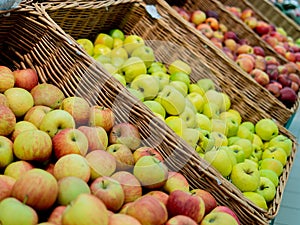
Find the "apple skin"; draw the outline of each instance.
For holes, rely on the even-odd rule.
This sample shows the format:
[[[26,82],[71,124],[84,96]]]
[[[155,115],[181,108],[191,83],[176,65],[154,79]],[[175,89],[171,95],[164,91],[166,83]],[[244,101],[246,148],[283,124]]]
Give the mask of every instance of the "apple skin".
[[[270,147],[270,146],[266,148],[265,148],[262,154],[262,159],[269,158],[274,158],[278,160],[282,163],[283,166],[285,166],[287,162],[287,155],[285,151],[285,150],[280,147],[274,146]]]
[[[283,87],[280,91],[280,100],[289,108],[290,108],[294,105],[297,100],[297,95],[293,89],[289,87]]]
[[[285,151],[288,157],[290,155],[293,147],[293,143],[292,140],[287,137],[287,136],[281,134],[277,136],[269,141],[269,147],[276,146],[274,147],[279,147],[285,150]]]
[[[9,134],[13,132],[16,122],[16,117],[10,108],[7,107],[3,105],[0,105],[0,116],[1,114],[0,121],[0,135],[4,136],[8,136]]]
[[[166,207],[167,203],[169,196],[168,194],[162,191],[158,190],[153,190],[148,192],[147,191],[146,195],[149,195],[154,197],[161,201]]]
[[[197,224],[194,220],[187,216],[183,215],[177,215],[171,218],[169,218],[169,220],[164,224],[167,225],[197,225]]]
[[[8,197],[0,202],[0,220],[2,224],[17,224],[36,225],[38,222],[38,216],[35,210],[29,206],[24,204],[20,201],[17,199],[12,197]],[[11,213],[15,211],[15,212],[18,212],[18,216],[12,216]]]
[[[263,196],[255,192],[243,192],[243,195],[248,199],[259,207],[265,210],[268,210],[268,207],[266,202]]]
[[[38,130],[29,130],[21,133],[17,136],[14,142],[13,149],[14,155],[18,158],[24,160],[30,160],[42,162],[49,159],[52,153],[52,141],[50,137],[46,132]]]
[[[4,199],[10,197],[11,195],[12,189],[14,184],[16,180],[12,177],[5,175],[0,175],[0,202]]]
[[[269,77],[265,72],[259,69],[253,69],[250,73],[250,74],[257,82],[258,83],[263,86],[267,85],[270,82]]]
[[[117,213],[109,216],[109,218],[108,225],[142,225],[138,220],[131,216],[124,214]]]
[[[37,130],[37,128],[33,123],[26,121],[21,120],[23,121],[18,121],[15,126],[15,128],[11,135],[11,137],[10,137],[13,142],[15,139],[21,132],[29,130]]]
[[[201,225],[216,225],[220,224],[225,225],[238,225],[238,224],[234,218],[230,215],[226,213],[222,212],[212,212],[208,214],[203,218],[203,219],[200,224]]]
[[[15,81],[15,79],[13,73],[8,67],[4,66],[0,66],[0,92],[2,93],[6,91],[6,90],[11,88],[14,87]]]
[[[58,193],[58,185],[56,180],[54,176],[47,172],[41,169],[35,168],[25,173],[22,177],[18,178],[15,183],[12,190],[12,196],[22,201],[26,200],[26,204],[32,207],[37,210],[44,210],[48,209],[55,203]],[[35,187],[39,187],[38,189]]]
[[[202,23],[206,20],[206,16],[205,12],[204,12],[200,10],[196,10],[191,14],[190,21],[196,25],[198,25]]]
[[[133,155],[135,163],[142,157],[145,156],[153,156],[159,160],[163,162],[163,158],[159,152],[153,148],[151,147],[145,146],[141,146],[143,147],[140,147],[133,152]]]
[[[15,161],[11,163],[6,167],[4,171],[4,175],[10,176],[11,177],[17,179],[22,176],[23,176],[23,174],[30,170],[34,168],[34,166],[28,162],[26,161],[21,160],[19,161]]]
[[[264,141],[268,141],[277,136],[278,136],[278,128],[276,124],[273,120],[266,118],[258,121],[255,125],[255,133]]]
[[[116,159],[116,170],[120,171],[125,170],[131,171],[132,170],[135,163],[132,151],[125,145],[121,144],[113,144],[109,146],[108,146],[106,150],[109,153],[113,155]]]
[[[70,128],[66,128],[61,131],[55,135],[52,139],[53,149],[55,155],[57,159],[65,155],[70,154],[79,154],[83,156],[85,156],[88,150],[88,140],[85,135],[84,133],[77,129]]]
[[[68,206],[58,205],[60,206],[56,206],[52,211],[48,218],[47,222],[53,223],[53,224],[57,225],[61,225],[61,222],[62,216],[64,212],[67,207]]]
[[[213,209],[217,207],[217,203],[215,198],[212,195],[212,194],[205,190],[201,189],[194,189],[190,191],[192,194],[201,197],[203,199],[205,206],[205,215],[212,211]]]
[[[95,127],[83,126],[76,128],[83,133],[84,133],[88,141],[88,152],[90,152],[96,150],[104,150],[107,148],[108,144],[108,136],[104,128],[100,127]]]
[[[66,225],[83,224],[104,225],[108,225],[108,211],[104,203],[95,196],[91,194],[87,194],[83,193],[85,194],[80,194],[73,202],[70,206],[66,208],[62,216],[62,224]]]
[[[90,185],[91,193],[102,201],[105,205],[107,209],[116,212],[119,210],[124,203],[125,196],[124,193],[122,186],[118,181],[110,177],[104,176],[95,179]]]
[[[8,103],[7,98],[4,94],[0,93],[0,105],[5,105],[3,106],[9,107]]]
[[[233,210],[226,206],[216,206],[213,210],[212,212],[223,212],[228,214],[232,216],[236,221],[238,225],[240,225],[240,222],[235,212],[231,211]]]
[[[115,123],[115,117],[113,112],[111,109],[101,106],[93,106],[90,108],[90,112],[89,125],[92,126],[99,126],[103,128],[106,132],[109,132],[111,130]]]
[[[264,177],[260,177],[260,183],[259,188],[255,191],[258,193],[263,196],[267,203],[271,201],[275,198],[276,192],[276,188],[272,181],[268,178]]]
[[[205,204],[202,198],[196,195],[191,194],[191,193],[180,190],[176,190],[172,192],[171,192],[169,196],[167,204],[167,208],[169,215],[169,217],[173,217],[177,215],[184,215],[189,217],[195,221],[195,222],[200,223],[203,218],[205,214]]]
[[[169,170],[167,179],[163,187],[162,187],[165,192],[170,193],[175,190],[182,190],[188,192],[190,187],[189,188],[189,184],[187,180],[181,173],[172,171],[170,171]]]
[[[15,70],[14,69],[13,74],[15,78],[15,85],[13,86],[23,88],[29,91],[37,85],[38,85],[38,76],[36,72],[32,69],[28,68],[28,69]]]
[[[46,114],[47,113],[51,110],[51,108],[46,106],[38,105],[39,106],[34,106],[27,111],[24,117],[24,120],[30,122],[36,126],[38,129],[40,126],[41,122],[43,118]]]
[[[167,221],[168,217],[168,213],[165,205],[157,199],[155,197],[147,195],[144,195],[136,200],[131,204],[127,207],[126,214],[131,216],[137,219],[142,224],[156,225],[157,224],[163,224]]]
[[[123,144],[130,148],[131,150],[135,150],[136,149],[140,146],[141,142],[141,139],[139,131],[137,127],[129,123],[125,123],[120,123],[113,126],[109,134],[109,143],[112,144]]]
[[[0,136],[0,168],[4,168],[10,164],[14,159],[13,152],[13,142],[8,138],[4,136]]]
[[[124,193],[125,198],[124,199],[124,204],[135,201],[137,199],[142,196],[142,188],[140,183],[136,177],[133,174],[126,171],[119,171],[111,175],[111,178],[114,179],[119,182],[122,186]]]

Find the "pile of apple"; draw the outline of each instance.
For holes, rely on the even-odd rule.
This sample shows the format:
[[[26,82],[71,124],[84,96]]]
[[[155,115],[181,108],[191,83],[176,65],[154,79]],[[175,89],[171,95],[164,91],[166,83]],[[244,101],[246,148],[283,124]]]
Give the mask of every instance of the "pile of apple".
[[[239,38],[235,32],[231,31],[223,24],[218,21],[218,14],[214,11],[208,11],[204,12],[200,10],[196,10],[192,12],[188,12],[182,8],[174,6],[173,7],[181,16],[192,24],[198,30],[208,38],[230,58],[235,61],[238,65],[261,85],[265,87],[271,93],[289,108],[293,106],[297,100],[297,95],[299,90],[300,80],[298,73],[300,65],[300,52],[300,47],[284,40],[288,38],[276,31],[270,31],[270,34],[265,34],[265,40],[271,40],[276,43],[277,51],[281,51],[291,61],[285,64],[281,64],[274,56],[265,55],[264,49],[259,46],[253,46],[249,45],[247,40]],[[244,14],[240,14],[241,18],[249,20],[248,25],[252,27],[252,20],[255,17],[250,17],[251,12],[245,10]],[[267,29],[269,31],[272,26],[268,25],[268,29],[264,27],[266,25],[257,22],[255,30],[262,32]],[[288,45],[290,50],[286,52],[285,45]],[[279,38],[282,42],[278,41]]]
[[[0,224],[5,225],[19,224],[28,225],[42,224],[47,225],[164,225],[178,224],[203,225],[239,225],[240,223],[234,212],[226,206],[218,206],[214,197],[207,191],[200,189],[192,189],[187,180],[181,173],[169,170],[159,152],[148,146],[143,146],[139,131],[136,126],[129,123],[115,123],[115,116],[111,110],[97,105],[90,106],[86,100],[80,97],[65,97],[62,91],[54,85],[45,83],[39,84],[37,75],[33,69],[16,70],[12,72],[8,67],[0,66]]]
[[[115,77],[125,86],[156,115],[164,121],[171,129],[191,146],[207,161],[238,188],[243,192],[245,196],[264,209],[268,209],[268,204],[274,199],[279,177],[282,173],[292,149],[292,141],[287,137],[279,133],[278,127],[272,119],[262,119],[255,124],[248,121],[243,121],[239,112],[231,108],[231,102],[228,95],[217,90],[212,80],[208,78],[200,79],[195,83],[191,83],[190,76],[192,69],[187,63],[181,60],[176,60],[168,64],[156,61],[153,49],[146,45],[143,39],[136,35],[125,36],[121,30],[114,29],[108,34],[100,33],[94,43],[87,39],[79,39],[78,43],[90,43],[89,46],[94,46],[94,52],[93,57],[98,60]],[[107,49],[101,54],[95,54],[98,44],[103,49]],[[118,46],[114,47],[115,38],[117,39]],[[112,35],[117,32],[119,39]],[[116,52],[123,53],[116,56]],[[87,45],[82,44],[84,49]]]

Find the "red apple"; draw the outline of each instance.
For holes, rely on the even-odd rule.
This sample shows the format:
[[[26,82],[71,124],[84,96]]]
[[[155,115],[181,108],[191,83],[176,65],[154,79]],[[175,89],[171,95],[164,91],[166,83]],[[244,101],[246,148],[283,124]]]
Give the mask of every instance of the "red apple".
[[[29,91],[38,84],[38,76],[36,72],[32,69],[20,69],[22,70],[17,70],[13,71],[13,74],[15,78],[15,87],[18,87],[26,89],[28,91]]]
[[[291,62],[296,62],[296,58],[295,53],[289,51],[284,54],[284,55],[287,60]]]
[[[265,35],[261,38],[271,46],[274,48],[278,45],[278,40],[276,38],[269,35]]]
[[[300,79],[299,75],[298,75],[295,73],[292,73],[288,74],[289,79],[298,84],[299,86],[300,84]]]
[[[16,122],[16,117],[10,108],[7,107],[3,105],[0,105],[0,135],[7,136],[11,133],[13,132]]]
[[[258,20],[257,25],[255,28],[255,32],[261,36],[270,32],[270,28],[269,24],[263,21],[259,21]]]
[[[109,217],[108,225],[142,225],[138,220],[131,216],[124,214],[117,213],[115,214],[111,214]]]
[[[297,73],[298,68],[296,64],[293,62],[289,62],[285,64],[284,65],[284,66],[287,71],[287,73]]]
[[[267,85],[269,82],[270,81],[269,78],[268,74],[263,71],[259,69],[253,69],[250,73],[250,74],[257,82],[258,83],[263,86]]]
[[[279,75],[279,73],[278,66],[274,64],[270,64],[266,66],[266,70],[265,71],[268,75],[270,80],[277,80]]]
[[[166,225],[197,225],[197,224],[194,220],[187,216],[183,215],[179,215],[175,216],[169,219],[165,224]]]
[[[279,42],[283,43],[284,42],[286,41],[286,37],[278,32],[276,31],[271,31],[270,34],[270,36],[275,37],[278,41]]]
[[[11,196],[12,189],[14,184],[16,180],[12,177],[5,175],[0,175],[0,201],[6,198]]]
[[[106,151],[114,156],[116,160],[116,170],[121,171],[132,171],[133,167],[135,163],[132,151],[125,145],[123,144],[112,144],[107,147]]]
[[[280,74],[277,79],[278,82],[282,84],[283,87],[289,87],[291,86],[291,82],[292,82],[288,76],[287,74]]]
[[[216,207],[217,207],[217,203],[215,198],[207,191],[202,189],[194,189],[190,192],[194,195],[196,195],[202,198],[205,204],[205,214],[207,214],[211,211]]]
[[[240,46],[239,46],[236,51],[238,55],[239,54],[244,54],[242,53],[247,54],[252,54],[254,50],[253,49],[250,45],[245,44]]]
[[[182,18],[188,21],[190,21],[190,19],[191,15],[185,10],[181,8],[179,8],[178,13]]]
[[[291,88],[297,93],[299,89],[299,84],[293,81],[291,83]]]
[[[196,25],[198,25],[202,23],[206,20],[206,16],[205,12],[204,12],[200,10],[195,10],[191,15],[190,21]]]
[[[255,68],[259,69],[263,71],[267,70],[266,69],[266,62],[264,57],[259,55],[256,55],[255,60]]]
[[[166,206],[167,204],[168,199],[169,195],[166,193],[162,191],[158,190],[153,190],[151,191],[146,193],[146,195],[150,195],[158,199],[159,200]]]
[[[250,17],[254,17],[255,15],[254,11],[251,9],[247,8],[243,10],[240,17],[244,22],[245,20],[245,19]]]
[[[249,17],[245,19],[244,22],[249,28],[254,29],[256,28],[254,27],[256,27],[258,22],[256,18],[257,17]]]
[[[255,55],[259,55],[264,57],[265,56],[265,52],[263,48],[259,46],[253,46],[253,52]]]
[[[97,126],[103,127],[106,132],[109,132],[112,128],[114,125],[115,121],[115,117],[113,112],[111,109],[101,106],[96,105],[91,107],[90,112],[89,125],[92,126]]]
[[[293,89],[289,87],[285,87],[280,90],[280,99],[287,107],[291,108],[295,103],[297,99],[297,95]]]
[[[207,24],[215,31],[219,29],[219,23],[218,19],[217,19],[213,17],[208,17],[207,19],[206,17],[205,23]]]
[[[236,219],[238,225],[240,225],[241,224],[237,216],[229,207],[225,206],[219,206],[215,207],[212,211],[213,212],[223,212],[228,214],[235,218],[235,221]]]
[[[229,31],[225,32],[224,36],[224,40],[231,39],[232,39],[236,42],[240,41],[239,40],[239,39],[236,33],[232,31]]]
[[[219,20],[219,16],[217,12],[213,10],[206,10],[205,13],[207,18],[212,17],[210,18],[214,18],[218,20]]]
[[[4,175],[6,175],[14,178],[17,179],[22,176],[28,171],[34,168],[34,166],[28,162],[26,161],[21,160],[19,161],[15,161],[11,163],[6,167],[4,171]]]
[[[274,46],[274,50],[279,54],[285,57],[286,57],[287,52],[285,48],[282,46],[277,44],[277,45]]]
[[[196,28],[198,30],[204,35],[208,38],[209,38],[209,39],[213,37],[213,30],[208,24],[202,23],[203,24],[199,24]]]
[[[106,131],[101,127],[95,127],[82,126],[78,127],[78,130],[85,134],[86,137],[88,141],[88,152],[90,152],[96,150],[104,150],[107,148],[108,144],[108,136]]]
[[[236,60],[237,65],[241,67],[241,69],[242,69],[246,72],[250,73],[253,70],[254,66],[253,62],[250,59],[246,58],[241,58]]]
[[[47,221],[52,223],[56,225],[62,225],[61,220],[62,220],[62,216],[67,206],[66,206],[58,205],[60,206],[56,206],[52,211]]]
[[[163,187],[163,190],[170,194],[172,192],[176,190],[182,190],[188,192],[190,187],[189,188],[189,184],[187,180],[181,173],[173,171],[169,171],[168,173],[168,177],[166,182]]]
[[[51,109],[51,108],[46,106],[40,105],[36,106],[34,106],[27,111],[24,117],[24,120],[33,123],[38,129],[40,126],[41,122],[43,118]]]
[[[141,157],[146,156],[148,155],[153,156],[158,159],[158,160],[163,161],[163,158],[161,154],[156,150],[151,147],[143,146],[144,147],[140,147],[133,152],[133,155],[135,163],[141,158]]]
[[[295,54],[294,52],[295,58],[295,62],[300,62],[300,52],[296,52]]]
[[[265,58],[267,65],[273,64],[279,66],[279,63],[277,59],[273,56],[268,55],[266,56],[265,57]]]
[[[268,84],[264,87],[276,97],[278,98],[280,95],[280,88],[274,83],[270,83]]]

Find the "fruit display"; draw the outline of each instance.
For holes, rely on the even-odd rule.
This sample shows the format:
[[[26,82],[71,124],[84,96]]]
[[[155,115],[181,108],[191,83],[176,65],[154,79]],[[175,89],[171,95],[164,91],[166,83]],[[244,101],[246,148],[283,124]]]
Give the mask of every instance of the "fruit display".
[[[218,88],[210,78],[200,79],[196,83],[192,83],[189,76],[192,69],[187,63],[177,59],[168,65],[155,59],[155,53],[139,35],[125,35],[120,29],[114,29],[107,33],[99,33],[94,43],[87,39],[76,40],[91,54],[100,63],[134,95],[148,107],[157,117],[162,119],[173,131],[190,145],[202,157],[238,188],[248,198],[266,211],[270,202],[274,199],[281,174],[293,147],[292,140],[280,133],[277,125],[273,120],[265,118],[255,123],[248,121],[243,121],[241,115],[231,107],[231,101],[229,96],[216,88]],[[100,54],[95,52],[100,44],[105,51]],[[118,42],[118,46],[113,45]]]
[[[242,69],[259,84],[267,89],[272,94],[282,102],[289,108],[292,108],[297,103],[300,81],[298,64],[296,58],[300,49],[297,45],[289,44],[286,37],[275,30],[274,26],[269,25],[264,22],[257,22],[253,15],[253,11],[245,10],[243,15],[241,11],[239,16],[243,18],[247,19],[246,23],[258,32],[264,33],[264,39],[274,42],[278,53],[291,60],[288,63],[282,64],[275,56],[267,55],[262,47],[250,45],[248,40],[240,38],[237,33],[233,32],[229,27],[219,21],[219,16],[216,12],[211,10],[203,11],[199,9],[190,12],[181,7],[173,6],[174,9],[186,20],[204,35],[208,38]],[[239,13],[238,9],[230,7],[229,11]],[[293,50],[287,52],[286,48],[293,49]],[[278,42],[279,37],[283,39]],[[280,50],[282,54],[278,52]]]
[[[80,97],[65,97],[62,91],[54,85],[46,83],[38,83],[37,74],[33,69],[24,69],[12,71],[7,67],[1,66],[0,78],[2,86],[1,94],[0,165],[1,169],[0,182],[0,220],[2,224],[36,224],[47,221],[51,224],[138,224],[170,224],[179,223],[200,224],[207,224],[210,217],[228,224],[240,224],[238,218],[230,208],[218,205],[215,199],[209,192],[202,189],[192,189],[187,180],[180,172],[172,171],[168,169],[161,154],[149,146],[143,146],[138,128],[130,123],[116,123],[112,110],[98,105],[90,106],[86,100]],[[11,211],[18,211],[18,217],[11,217]]]

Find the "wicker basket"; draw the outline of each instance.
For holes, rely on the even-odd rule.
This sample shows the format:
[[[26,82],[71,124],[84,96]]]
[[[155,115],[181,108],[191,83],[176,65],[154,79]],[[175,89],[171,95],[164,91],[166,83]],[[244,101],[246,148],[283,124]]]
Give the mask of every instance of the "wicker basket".
[[[120,28],[127,34],[137,34],[141,36],[151,44],[151,40],[169,41],[176,46],[167,50],[164,46],[152,46],[159,61],[170,62],[176,59],[181,59],[188,62],[194,68],[190,78],[195,81],[201,78],[209,77],[215,80],[223,91],[230,95],[232,102],[232,106],[240,112],[244,120],[255,122],[262,118],[270,116],[246,96],[249,94],[253,97],[262,93],[260,92],[253,93],[246,85],[237,90],[236,86],[252,84],[253,80],[239,78],[236,82],[232,81],[237,72],[232,69],[228,71],[227,67],[218,70],[206,68],[203,62],[215,63],[215,67],[225,62],[230,65],[227,61],[218,61],[218,49],[212,47],[206,39],[200,45],[199,40],[203,39],[202,35],[188,36],[191,31],[170,22],[170,18],[168,13],[169,5],[162,1],[157,4],[157,8],[163,19],[155,19],[148,14],[146,5],[139,1],[126,0],[124,1],[96,2],[76,3],[72,2],[56,3],[49,3],[35,6],[46,10],[48,14],[60,27],[71,36],[69,40],[80,38],[87,38],[94,39],[99,32],[105,31],[115,28]],[[293,151],[280,179],[280,184],[277,189],[277,194],[268,211],[261,209],[246,199],[238,189],[202,160],[196,156],[191,158],[188,163],[183,166],[182,172],[188,179],[193,188],[204,188],[211,192],[220,204],[230,206],[236,213],[243,224],[268,224],[278,211],[284,189],[294,158],[296,150],[295,139],[285,128],[279,125],[281,133],[286,135],[294,141]],[[173,148],[179,149],[179,154],[184,152],[184,156],[195,155],[183,144],[178,148],[177,142],[182,143],[179,138],[167,129],[165,130],[165,125],[159,124],[155,129],[163,134],[168,133],[168,136],[163,136],[163,142],[157,147],[166,159],[174,155]],[[149,122],[152,114],[137,103],[132,113],[135,118],[131,121],[137,124],[145,136],[149,136]],[[107,102],[101,102],[109,107],[113,105],[112,97],[108,97],[99,90]],[[176,168],[182,164],[181,159],[177,160],[171,159],[170,166]],[[68,83],[76,78],[71,74],[60,81]],[[108,91],[113,97],[116,90],[110,86]],[[187,51],[178,51],[178,46],[184,46]],[[148,138],[149,142],[152,146],[155,140]],[[199,55],[199,49],[205,56]],[[189,43],[182,40],[189,39]],[[71,89],[70,94],[75,93]],[[107,85],[100,85],[106,88]],[[127,94],[126,98],[131,99]]]
[[[279,27],[283,27],[288,34],[290,36],[295,40],[299,38],[300,38],[300,26],[294,21],[283,13],[268,0],[248,0],[248,2],[252,4],[252,6],[256,8],[256,11],[260,11],[265,17],[275,25]]]

